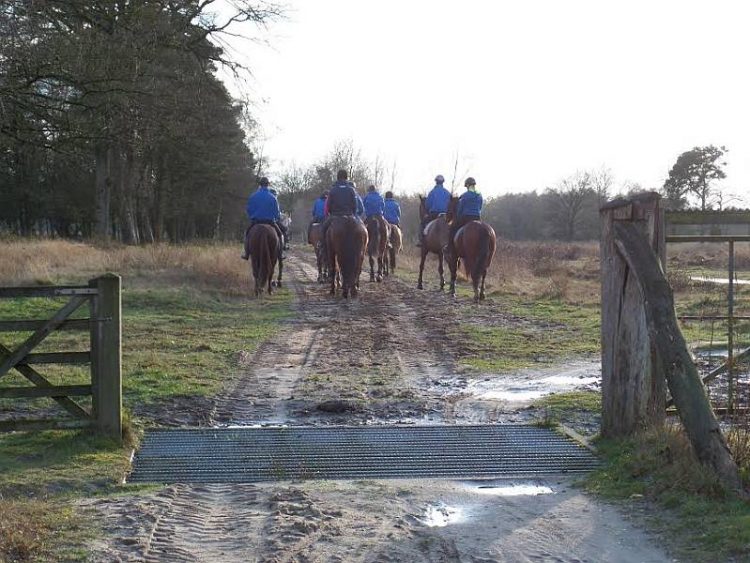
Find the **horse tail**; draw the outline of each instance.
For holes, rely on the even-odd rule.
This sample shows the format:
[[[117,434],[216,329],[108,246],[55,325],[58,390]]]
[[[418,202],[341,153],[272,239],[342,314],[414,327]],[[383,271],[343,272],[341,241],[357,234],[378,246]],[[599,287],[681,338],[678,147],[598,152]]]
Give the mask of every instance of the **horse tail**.
[[[478,249],[478,250],[472,270],[471,274],[472,278],[472,283],[476,283],[480,281],[483,273],[486,267],[490,251],[490,234],[487,229],[482,226]]]

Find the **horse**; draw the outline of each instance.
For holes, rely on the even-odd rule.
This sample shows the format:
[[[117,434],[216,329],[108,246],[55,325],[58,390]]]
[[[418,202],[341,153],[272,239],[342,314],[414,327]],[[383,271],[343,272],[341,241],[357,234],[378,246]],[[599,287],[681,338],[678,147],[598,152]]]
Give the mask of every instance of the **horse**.
[[[280,241],[274,227],[266,224],[255,224],[248,231],[248,245],[253,277],[255,282],[254,293],[256,297],[261,295],[266,285],[268,294],[272,294],[272,279],[279,253]],[[281,264],[280,263],[278,287],[281,285]]]
[[[389,236],[389,225],[382,216],[375,215],[368,218],[366,224],[367,232],[368,236],[367,251],[370,267],[370,281],[382,282],[384,273],[384,264],[387,259],[386,255]],[[378,267],[376,276],[374,269],[375,260],[377,260]]]
[[[358,283],[361,272],[365,251],[368,244],[368,235],[367,230],[360,220],[353,216],[333,216],[326,232],[326,242],[329,273],[331,284],[330,295],[335,295],[337,273],[340,273],[343,298],[356,297],[358,290]]]
[[[318,276],[317,281],[321,283],[327,280],[328,274],[328,265],[325,255],[324,257],[323,236],[323,225],[320,223],[313,223],[310,227],[308,237],[308,243],[312,245],[315,252],[318,271]]]
[[[455,285],[459,259],[463,262],[464,271],[467,277],[471,277],[475,303],[485,299],[485,276],[496,251],[496,235],[494,229],[487,223],[477,220],[468,222],[455,233],[454,240],[455,256],[448,255],[448,263],[451,274],[450,289],[450,295],[455,297]]]
[[[438,258],[438,270],[440,278],[440,289],[443,291],[445,284],[443,264],[444,256],[444,248],[448,244],[449,232],[449,225],[446,214],[441,214],[436,218],[429,222],[424,229],[424,234],[421,247],[421,256],[418,283],[416,288],[423,289],[423,271],[427,255],[431,252],[437,254]],[[420,225],[429,215],[426,206],[426,199],[420,195]],[[452,196],[452,202],[457,200],[456,196]]]
[[[403,246],[402,241],[402,233],[400,227],[394,224],[390,224],[390,230],[388,254],[388,260],[386,260],[386,271],[389,275],[395,271],[396,267],[396,254],[401,251]]]

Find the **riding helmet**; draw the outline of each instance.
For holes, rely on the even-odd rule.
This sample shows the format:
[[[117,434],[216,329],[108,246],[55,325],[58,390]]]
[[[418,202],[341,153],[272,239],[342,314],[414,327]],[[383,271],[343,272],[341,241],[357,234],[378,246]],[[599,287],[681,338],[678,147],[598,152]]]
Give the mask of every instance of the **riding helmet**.
[[[437,175],[435,178],[435,182],[439,184],[445,183],[444,182],[444,177],[441,175]]]
[[[476,184],[476,182],[474,178],[472,177],[468,177],[465,181],[465,187],[469,187],[477,185]]]
[[[268,186],[269,184],[270,183],[268,178],[266,177],[261,177],[259,181],[260,186]]]

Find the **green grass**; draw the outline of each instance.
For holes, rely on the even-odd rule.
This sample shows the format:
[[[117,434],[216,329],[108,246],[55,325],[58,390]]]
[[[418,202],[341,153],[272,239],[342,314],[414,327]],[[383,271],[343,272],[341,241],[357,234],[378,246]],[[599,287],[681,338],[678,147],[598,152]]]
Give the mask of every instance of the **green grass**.
[[[512,297],[502,299],[502,304],[509,312],[523,320],[528,321],[496,326],[486,326],[471,323],[469,318],[462,319],[458,337],[465,339],[472,353],[463,358],[462,363],[482,371],[508,371],[536,365],[557,363],[569,357],[599,353],[600,327],[599,306],[589,305],[572,305],[559,300],[544,300],[532,302],[524,302]]]
[[[653,432],[631,440],[615,441],[602,440],[597,444],[606,464],[587,479],[585,486],[588,490],[608,499],[637,503],[650,502],[664,508],[648,522],[669,541],[671,549],[679,556],[692,561],[724,561],[732,559],[746,561],[750,556],[750,503],[740,500],[724,491],[714,476],[696,461],[683,435],[675,430]]]
[[[597,391],[587,391],[583,390],[563,393],[558,393],[545,396],[534,402],[533,406],[545,409],[550,413],[550,416],[556,419],[562,419],[574,412],[583,411],[599,413],[602,407],[601,398],[601,393]]]

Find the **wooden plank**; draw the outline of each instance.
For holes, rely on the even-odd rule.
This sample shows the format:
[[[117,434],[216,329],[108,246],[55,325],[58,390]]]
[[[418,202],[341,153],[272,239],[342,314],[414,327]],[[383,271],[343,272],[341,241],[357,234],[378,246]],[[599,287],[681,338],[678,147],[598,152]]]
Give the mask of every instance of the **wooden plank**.
[[[33,353],[29,354],[22,359],[18,364],[58,364],[81,365],[89,364],[91,360],[90,352],[62,352],[40,353]]]
[[[0,421],[0,432],[41,430],[60,429],[82,429],[91,427],[93,423],[89,420],[66,420],[44,419],[37,419],[33,420],[20,420]]]
[[[48,322],[47,319],[42,319],[38,320],[0,320],[0,332],[12,332],[35,331],[42,327]],[[80,331],[89,330],[90,319],[67,319],[60,324],[56,330],[61,331]]]
[[[0,298],[20,298],[43,297],[89,296],[96,295],[97,289],[84,286],[40,286],[38,287],[0,287]]]
[[[56,312],[54,316],[30,336],[19,346],[7,356],[0,366],[0,378],[18,363],[36,346],[40,343],[52,332],[71,314],[89,299],[84,296],[75,296],[69,302]]]
[[[54,387],[50,382],[30,366],[22,364],[15,366],[18,371],[31,382],[40,387]],[[66,397],[52,397],[56,402],[69,413],[74,416],[80,418],[89,418],[90,414],[72,400]],[[12,351],[0,343],[0,353],[9,354]]]
[[[750,235],[666,235],[666,242],[671,243],[686,243],[697,242],[714,243],[721,242],[725,243],[730,241],[735,242],[750,242]]]
[[[665,214],[665,218],[668,224],[678,225],[713,225],[736,224],[750,224],[750,211],[670,211]]]
[[[0,398],[26,398],[49,397],[86,396],[92,393],[92,385],[64,385],[66,386],[42,387],[22,387],[0,388]]]
[[[93,390],[92,414],[99,432],[117,440],[122,439],[122,375],[121,371],[122,357],[121,343],[122,339],[121,320],[121,278],[113,274],[108,274],[90,281],[91,285],[98,288],[98,296],[90,301],[90,318],[107,319],[107,321],[92,323],[90,332],[92,361],[91,367]]]

